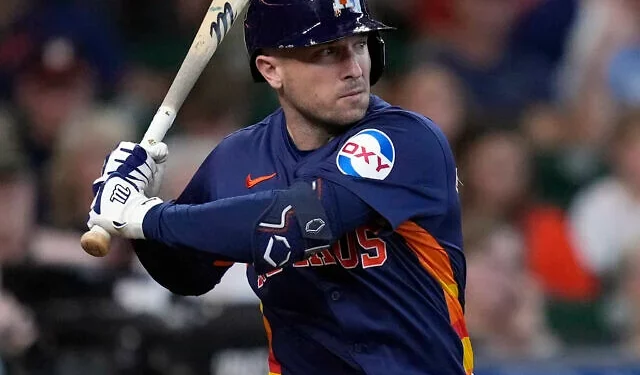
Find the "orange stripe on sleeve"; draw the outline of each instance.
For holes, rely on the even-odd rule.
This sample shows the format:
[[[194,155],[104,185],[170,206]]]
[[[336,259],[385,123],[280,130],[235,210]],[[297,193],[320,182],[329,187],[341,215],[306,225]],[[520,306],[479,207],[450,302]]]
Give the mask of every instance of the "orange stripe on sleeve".
[[[423,228],[412,222],[405,222],[397,228],[396,232],[400,234],[406,240],[407,244],[417,256],[422,266],[426,269],[428,273],[438,281],[442,287],[449,314],[451,325],[460,338],[463,346],[463,362],[466,373],[470,375],[473,371],[473,353],[471,344],[467,330],[462,307],[458,299],[460,291],[455,279],[448,254],[432,235]]]

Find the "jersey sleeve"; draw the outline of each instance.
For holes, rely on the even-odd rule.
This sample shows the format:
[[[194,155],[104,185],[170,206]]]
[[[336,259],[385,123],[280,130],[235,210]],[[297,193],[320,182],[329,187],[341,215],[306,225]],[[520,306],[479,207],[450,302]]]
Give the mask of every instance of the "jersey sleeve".
[[[150,240],[134,240],[133,244],[135,252],[143,266],[154,280],[175,294],[184,295],[201,295],[213,289],[219,282],[232,263],[214,256],[212,254],[188,248],[178,248],[167,246],[159,242]],[[184,204],[195,204],[208,202],[216,199],[215,192],[208,180],[214,167],[216,151],[214,150],[199,168],[176,202]]]
[[[399,112],[380,115],[367,121],[346,136],[332,155],[314,166],[306,166],[300,172],[303,176],[323,178],[348,189],[378,212],[395,229],[407,220],[419,221],[431,228],[438,227],[447,213],[457,202],[456,185],[457,181],[455,163],[448,142],[440,130],[426,118],[408,112]]]

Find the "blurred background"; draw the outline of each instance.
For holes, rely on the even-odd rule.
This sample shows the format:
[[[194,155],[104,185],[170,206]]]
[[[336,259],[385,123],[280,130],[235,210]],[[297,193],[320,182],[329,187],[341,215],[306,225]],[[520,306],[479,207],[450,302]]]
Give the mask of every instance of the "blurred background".
[[[399,29],[385,35],[388,48],[388,72],[373,90],[387,101],[424,114],[440,125],[456,154],[462,186],[465,243],[468,260],[467,319],[476,355],[477,375],[528,374],[640,374],[640,0],[370,0],[378,18]],[[118,242],[106,259],[91,258],[78,247],[92,193],[90,188],[106,155],[120,140],[138,141],[169,87],[209,4],[209,0],[1,0],[0,11],[0,374],[188,374],[266,375],[266,342],[257,302],[244,279],[244,268],[237,264],[214,291],[200,298],[179,298],[168,293],[148,277],[126,243]],[[240,22],[227,38],[190,95],[167,139],[171,154],[162,192],[163,199],[176,197],[209,151],[228,133],[261,119],[278,105],[268,86],[251,82]]]

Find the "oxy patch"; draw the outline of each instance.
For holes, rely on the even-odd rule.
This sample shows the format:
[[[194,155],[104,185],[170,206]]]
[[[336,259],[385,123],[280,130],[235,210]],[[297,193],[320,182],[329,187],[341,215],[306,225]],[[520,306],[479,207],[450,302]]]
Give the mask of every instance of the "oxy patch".
[[[384,180],[392,171],[395,159],[395,151],[394,146],[390,138],[382,131],[375,129],[365,129],[347,140],[338,153],[336,161],[338,169],[344,174],[349,176],[366,178],[378,180]]]

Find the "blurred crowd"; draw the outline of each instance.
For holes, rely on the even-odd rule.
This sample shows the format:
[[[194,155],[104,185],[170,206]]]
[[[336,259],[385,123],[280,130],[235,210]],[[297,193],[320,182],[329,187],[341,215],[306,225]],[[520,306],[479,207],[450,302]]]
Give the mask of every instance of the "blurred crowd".
[[[388,71],[373,91],[385,100],[430,117],[442,128],[457,156],[468,272],[466,316],[476,355],[480,358],[553,358],[574,351],[607,348],[626,358],[640,359],[640,0],[369,0],[377,17],[398,29],[386,34]],[[105,156],[120,140],[138,141],[161,102],[209,5],[210,0],[1,0],[0,5],[0,331],[0,373],[49,373],[38,363],[47,363],[65,374],[82,373],[87,362],[106,373],[139,372],[140,348],[144,348],[145,373],[172,373],[158,341],[175,342],[176,332],[193,332],[193,343],[219,340],[219,346],[243,347],[230,331],[226,337],[217,329],[243,329],[251,345],[263,346],[257,303],[243,277],[243,267],[236,265],[215,291],[199,299],[176,298],[154,283],[140,267],[127,243],[118,241],[105,259],[90,258],[78,245],[92,197],[91,183],[98,175]],[[252,83],[240,25],[230,33],[188,98],[167,138],[170,154],[161,196],[168,200],[178,195],[204,157],[227,134],[255,122],[274,109],[278,102],[267,86]],[[101,339],[110,350],[109,362],[86,347]],[[223,372],[249,364],[232,352]],[[74,355],[61,355],[60,346],[71,341]]]

